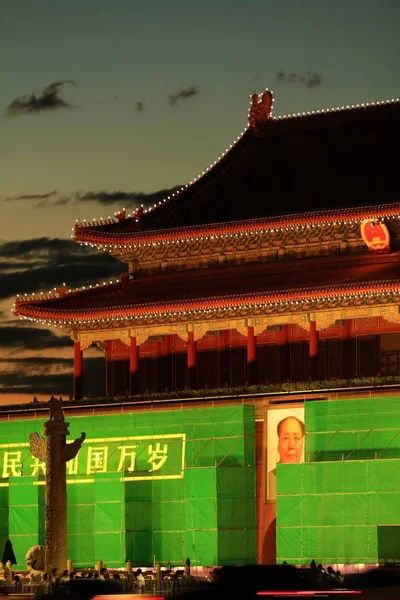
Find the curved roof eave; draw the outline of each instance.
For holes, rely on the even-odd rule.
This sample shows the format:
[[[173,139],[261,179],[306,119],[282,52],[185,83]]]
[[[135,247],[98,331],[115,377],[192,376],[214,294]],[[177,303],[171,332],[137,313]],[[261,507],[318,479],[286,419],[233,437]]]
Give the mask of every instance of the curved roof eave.
[[[299,309],[303,305],[328,299],[351,298],[357,299],[366,298],[376,298],[393,295],[400,295],[400,279],[395,280],[370,282],[363,284],[347,284],[289,290],[284,292],[272,291],[263,293],[243,294],[196,299],[167,302],[157,302],[142,304],[134,304],[119,306],[106,306],[96,309],[59,309],[47,306],[48,299],[32,301],[18,300],[14,307],[14,313],[20,317],[50,324],[63,324],[70,325],[87,324],[112,320],[121,321],[138,318],[145,318],[183,316],[188,317],[200,313],[210,313],[221,312],[237,308],[257,309],[266,306],[282,307],[295,304]]]
[[[186,241],[203,238],[211,235],[215,237],[227,237],[232,234],[254,233],[292,229],[304,229],[310,227],[324,227],[341,223],[360,223],[366,219],[381,219],[385,218],[400,219],[400,202],[373,205],[300,213],[276,217],[269,217],[195,226],[190,226],[173,229],[159,230],[151,230],[117,233],[101,231],[89,225],[79,230],[75,235],[75,242],[106,249],[152,245],[159,243],[169,243],[175,240]]]

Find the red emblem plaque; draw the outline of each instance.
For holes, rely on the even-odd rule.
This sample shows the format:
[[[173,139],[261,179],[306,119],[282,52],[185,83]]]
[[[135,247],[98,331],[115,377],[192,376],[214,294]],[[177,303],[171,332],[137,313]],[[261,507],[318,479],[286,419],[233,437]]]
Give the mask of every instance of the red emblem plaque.
[[[362,239],[371,251],[378,252],[390,252],[390,234],[385,224],[371,219],[366,219],[361,224],[361,231]]]

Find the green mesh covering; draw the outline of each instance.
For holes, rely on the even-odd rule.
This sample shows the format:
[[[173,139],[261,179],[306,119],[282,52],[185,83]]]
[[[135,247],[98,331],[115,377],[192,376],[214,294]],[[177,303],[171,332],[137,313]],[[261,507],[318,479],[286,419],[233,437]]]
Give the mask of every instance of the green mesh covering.
[[[388,563],[399,562],[400,534],[400,526],[395,526],[387,525],[385,526],[378,526],[378,543],[379,561]]]
[[[306,403],[305,415],[306,423],[306,462],[313,461],[388,458],[400,458],[400,402],[398,397],[332,401],[312,402]]]
[[[8,537],[9,527],[9,491],[8,487],[0,487],[0,553],[1,551],[0,560],[1,560],[4,547]]]
[[[44,544],[44,486],[39,484],[44,483],[36,477],[22,476],[22,477],[9,477],[9,487],[7,488],[9,505],[8,510],[8,534],[12,542],[15,556],[19,564],[24,564],[25,554],[30,547],[40,544]]]
[[[85,430],[87,438],[77,458],[67,464],[68,498],[68,555],[76,566],[93,566],[99,558],[110,567],[122,566],[128,558],[137,566],[153,565],[154,559],[163,563],[182,564],[189,555],[193,565],[243,564],[256,562],[255,449],[254,408],[250,406],[229,407],[70,418],[71,440]],[[0,541],[10,535],[19,565],[23,569],[25,555],[30,546],[44,542],[44,481],[43,470],[30,455],[27,441],[32,430],[42,431],[42,421],[0,422],[0,431],[7,444],[0,445],[0,457],[2,472],[0,495]]]
[[[376,398],[368,399],[312,402],[306,403],[305,412],[306,439],[305,444],[306,464],[277,464],[277,560],[298,563],[309,563],[312,559],[327,563],[361,563],[396,562],[400,561],[400,398]]]

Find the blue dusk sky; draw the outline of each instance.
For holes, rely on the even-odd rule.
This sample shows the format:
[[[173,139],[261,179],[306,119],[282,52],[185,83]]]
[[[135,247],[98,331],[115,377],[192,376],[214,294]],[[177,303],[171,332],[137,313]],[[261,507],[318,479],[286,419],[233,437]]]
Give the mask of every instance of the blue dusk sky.
[[[250,94],[269,88],[275,92],[274,115],[399,97],[400,93],[400,2],[394,0],[206,0],[196,3],[190,0],[151,1],[123,0],[4,0],[0,6],[0,287],[2,318],[0,329],[0,398],[20,384],[28,395],[38,388],[23,379],[22,358],[31,359],[32,377],[41,370],[32,360],[40,354],[49,373],[69,374],[71,364],[58,362],[57,373],[50,357],[71,359],[70,348],[47,345],[52,334],[42,328],[43,342],[24,343],[32,332],[10,347],[11,329],[19,330],[9,311],[16,291],[48,289],[59,283],[57,269],[68,263],[71,271],[68,283],[82,285],[96,272],[117,273],[122,269],[102,256],[82,256],[67,242],[75,219],[107,217],[122,207],[133,208],[149,195],[190,181],[215,160],[246,126]]]

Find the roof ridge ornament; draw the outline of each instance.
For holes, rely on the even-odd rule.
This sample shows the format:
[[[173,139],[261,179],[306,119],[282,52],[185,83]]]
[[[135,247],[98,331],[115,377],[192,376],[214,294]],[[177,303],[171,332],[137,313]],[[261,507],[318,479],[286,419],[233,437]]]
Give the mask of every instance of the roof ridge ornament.
[[[137,208],[133,216],[135,217],[137,223],[138,222],[139,222],[142,217],[144,213],[144,206],[142,205],[138,208]]]
[[[120,222],[126,219],[126,210],[124,207],[120,212],[116,212],[115,214],[115,218]]]
[[[261,133],[266,123],[271,120],[271,117],[274,100],[273,93],[267,89],[261,94],[256,93],[251,96],[251,103],[249,111],[248,120],[249,125],[256,135]]]

